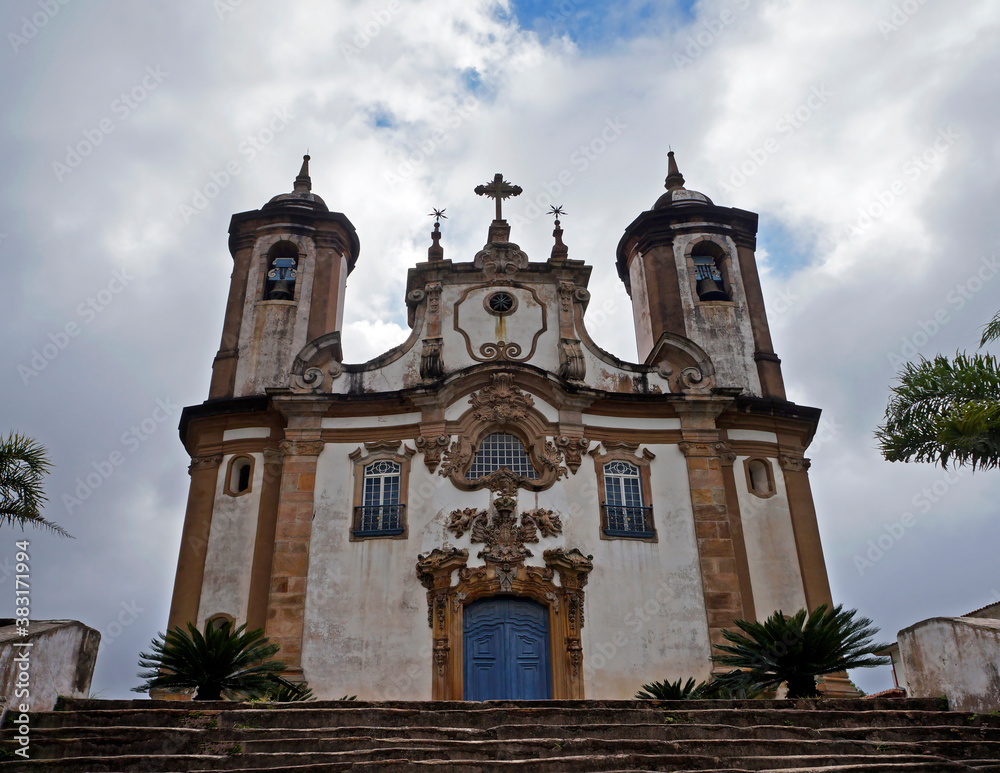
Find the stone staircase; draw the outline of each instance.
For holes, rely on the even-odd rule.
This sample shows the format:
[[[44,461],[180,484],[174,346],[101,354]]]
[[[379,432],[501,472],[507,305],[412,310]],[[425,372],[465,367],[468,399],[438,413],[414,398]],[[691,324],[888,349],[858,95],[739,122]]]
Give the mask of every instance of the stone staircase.
[[[10,754],[17,748],[9,716],[0,741],[0,770],[58,771],[62,773],[193,771],[279,771],[290,773],[349,770],[398,773],[433,769],[458,773],[517,770],[537,773],[607,771],[832,771],[876,773],[894,771],[1000,771],[1000,717],[945,711],[937,699],[887,699],[803,701],[501,701],[481,703],[441,702],[324,702],[269,705],[223,702],[120,701],[61,699],[55,710],[30,716],[30,764]]]

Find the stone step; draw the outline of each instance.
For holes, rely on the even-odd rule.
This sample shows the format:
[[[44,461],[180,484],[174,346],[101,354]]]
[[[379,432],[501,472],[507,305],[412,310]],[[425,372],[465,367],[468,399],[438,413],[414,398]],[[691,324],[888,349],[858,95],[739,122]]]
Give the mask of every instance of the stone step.
[[[1000,742],[980,741],[941,741],[897,742],[788,738],[784,739],[728,738],[699,739],[573,738],[534,737],[500,740],[483,737],[458,740],[437,738],[424,739],[402,736],[379,738],[368,734],[332,738],[312,735],[265,737],[258,733],[217,733],[164,731],[151,738],[148,733],[112,733],[87,737],[33,738],[34,758],[94,756],[109,752],[117,754],[199,754],[206,745],[233,748],[238,745],[243,754],[356,752],[404,747],[424,753],[435,752],[452,755],[456,753],[481,760],[520,758],[527,759],[549,756],[554,752],[570,754],[608,754],[612,753],[708,755],[722,759],[745,756],[769,756],[865,754],[875,756],[888,753],[914,755],[931,754],[950,759],[1000,758]]]
[[[153,709],[146,711],[123,709],[42,712],[33,716],[33,727],[141,725],[152,727],[200,726],[213,720],[226,727],[249,724],[270,727],[414,726],[483,728],[515,724],[555,726],[597,724],[715,724],[737,726],[781,725],[812,728],[834,727],[847,728],[871,728],[949,724],[960,726],[1000,728],[1000,717],[951,712],[916,710],[817,711],[794,708],[743,709],[711,708],[692,710],[670,710],[649,706],[615,708],[555,707],[547,708],[532,706],[478,708],[473,710],[370,707],[362,708],[326,708],[294,704],[281,708],[244,708],[245,704],[229,704],[228,709]]]
[[[404,748],[354,756],[352,760],[336,754],[250,754],[180,755],[169,757],[132,756],[83,757],[33,761],[31,771],[70,773],[163,773],[170,770],[179,773],[207,773],[218,770],[251,772],[265,770],[275,773],[318,773],[322,771],[359,770],[386,771],[390,773],[434,768],[451,773],[483,773],[496,770],[524,770],[529,763],[532,773],[598,772],[627,770],[646,771],[770,771],[866,771],[870,773],[900,770],[940,773],[971,770],[963,764],[919,756],[899,755],[863,756],[800,755],[791,757],[743,757],[738,768],[727,767],[724,760],[706,756],[615,753],[607,755],[555,755],[544,758],[482,761],[475,759],[444,755],[414,759],[412,750]],[[16,765],[23,767],[23,763],[0,763],[0,770]]]

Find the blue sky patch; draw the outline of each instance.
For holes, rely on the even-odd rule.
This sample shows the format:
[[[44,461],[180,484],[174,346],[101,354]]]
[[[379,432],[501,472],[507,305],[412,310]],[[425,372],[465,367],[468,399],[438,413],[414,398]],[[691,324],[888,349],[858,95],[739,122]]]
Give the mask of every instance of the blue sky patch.
[[[567,35],[581,48],[603,48],[617,41],[649,33],[666,24],[677,26],[691,23],[695,17],[695,0],[672,0],[666,3],[653,0],[628,0],[616,3],[599,2],[595,0],[559,0],[555,2],[538,0],[513,0],[512,9],[521,27],[536,32],[542,40]]]

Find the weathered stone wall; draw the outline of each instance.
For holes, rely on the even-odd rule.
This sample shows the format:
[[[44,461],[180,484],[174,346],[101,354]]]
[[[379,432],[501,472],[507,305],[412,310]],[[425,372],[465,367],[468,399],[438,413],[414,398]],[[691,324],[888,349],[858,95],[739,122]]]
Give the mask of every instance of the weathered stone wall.
[[[98,631],[72,620],[51,620],[47,621],[33,621],[29,624],[27,637],[21,636],[18,628],[12,624],[0,626],[0,698],[9,711],[19,711],[22,704],[30,705],[30,711],[51,711],[60,695],[71,697],[88,697],[101,636]]]
[[[911,697],[928,697],[947,696],[950,709],[983,713],[1000,711],[1000,620],[965,618],[930,618],[898,632],[898,642],[905,670],[906,687]]]

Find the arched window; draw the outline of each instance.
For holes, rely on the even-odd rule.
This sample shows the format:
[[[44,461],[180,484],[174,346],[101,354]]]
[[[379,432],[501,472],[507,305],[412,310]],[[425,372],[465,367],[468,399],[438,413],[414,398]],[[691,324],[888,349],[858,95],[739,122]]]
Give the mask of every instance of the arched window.
[[[466,477],[470,481],[477,480],[503,467],[507,468],[517,475],[530,480],[537,480],[540,476],[534,467],[520,439],[510,433],[496,432],[487,436],[480,443]]]
[[[287,241],[281,241],[272,246],[268,253],[268,268],[265,280],[264,295],[264,300],[294,300],[298,258],[298,249],[296,245]]]
[[[232,496],[237,496],[249,492],[251,489],[253,473],[253,461],[250,457],[244,456],[237,456],[230,461],[228,474],[226,481],[226,493]]]
[[[383,459],[365,465],[363,475],[363,503],[355,508],[354,529],[354,536],[372,536],[396,535],[404,533],[403,515],[406,506],[400,503],[401,479],[401,465],[397,462]]]
[[[745,466],[748,488],[751,493],[763,498],[770,497],[776,493],[772,469],[770,464],[766,459],[746,459]]]
[[[622,460],[615,460],[606,463],[603,468],[605,502],[602,506],[604,513],[604,532],[611,536],[652,537],[651,522],[648,516],[651,508],[644,503],[642,483],[639,466]]]
[[[210,630],[218,630],[226,626],[232,626],[234,623],[234,619],[230,616],[223,613],[219,613],[208,618],[205,625],[206,631]]]
[[[723,300],[730,300],[726,279],[724,275],[724,265],[725,255],[722,249],[712,241],[701,241],[692,249],[692,259],[694,264],[695,284],[698,300],[702,301]]]

